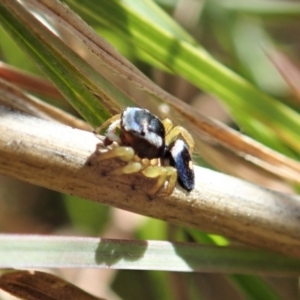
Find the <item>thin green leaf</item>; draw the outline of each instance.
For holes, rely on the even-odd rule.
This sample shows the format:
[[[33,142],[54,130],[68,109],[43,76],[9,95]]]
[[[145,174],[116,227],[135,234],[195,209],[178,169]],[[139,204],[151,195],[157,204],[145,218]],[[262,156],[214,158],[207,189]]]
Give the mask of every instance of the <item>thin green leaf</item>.
[[[174,271],[191,272],[211,272],[251,274],[294,275],[300,274],[300,261],[295,259],[272,253],[243,248],[207,246],[202,246],[198,244],[176,243],[157,241],[143,241],[69,237],[21,235],[0,235],[0,268],[34,268],[45,267],[64,268],[68,267],[81,268],[91,267],[98,268]]]
[[[250,1],[229,0],[225,0],[227,1],[222,0],[222,6],[227,9],[237,12],[250,14],[258,16],[269,17],[299,17],[300,13],[300,4],[295,2],[289,1],[268,1],[256,0],[249,2]]]
[[[243,294],[246,300],[282,300],[282,298],[268,285],[266,283],[263,279],[254,276],[244,275],[231,275],[229,278],[234,284]]]

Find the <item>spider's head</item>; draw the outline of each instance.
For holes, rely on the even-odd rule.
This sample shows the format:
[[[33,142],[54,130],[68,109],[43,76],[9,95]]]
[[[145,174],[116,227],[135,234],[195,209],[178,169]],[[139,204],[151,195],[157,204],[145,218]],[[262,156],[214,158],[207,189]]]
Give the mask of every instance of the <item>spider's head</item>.
[[[133,148],[137,155],[141,158],[149,158],[147,159],[159,158],[163,156],[165,148],[165,129],[162,123],[159,118],[149,112],[148,110],[134,107],[129,107],[122,112],[121,119],[121,130],[120,137],[123,145],[129,146]]]

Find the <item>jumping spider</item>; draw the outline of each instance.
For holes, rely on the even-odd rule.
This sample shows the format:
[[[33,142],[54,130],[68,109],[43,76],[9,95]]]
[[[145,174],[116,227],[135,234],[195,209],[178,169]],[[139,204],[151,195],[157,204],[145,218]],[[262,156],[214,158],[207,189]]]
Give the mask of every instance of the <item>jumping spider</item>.
[[[194,141],[190,134],[182,126],[174,126],[171,120],[167,119],[162,120],[145,109],[130,107],[124,110],[122,114],[115,115],[102,124],[95,132],[100,133],[102,129],[107,128],[104,142],[106,146],[116,142],[118,146],[100,155],[99,160],[104,160],[114,158],[118,158],[128,163],[124,167],[114,170],[113,173],[119,175],[140,172],[145,176],[149,178],[157,178],[157,183],[147,192],[151,195],[157,194],[166,181],[168,184],[161,194],[166,195],[170,195],[173,191],[177,181],[183,189],[189,192],[194,189],[194,174],[191,156],[194,149]]]

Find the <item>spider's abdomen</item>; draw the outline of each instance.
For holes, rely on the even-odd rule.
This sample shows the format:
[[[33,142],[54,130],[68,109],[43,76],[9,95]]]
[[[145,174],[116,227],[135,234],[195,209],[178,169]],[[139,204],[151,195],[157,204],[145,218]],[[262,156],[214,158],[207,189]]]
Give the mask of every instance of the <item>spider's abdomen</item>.
[[[194,189],[195,182],[193,166],[192,160],[189,152],[187,146],[183,140],[177,139],[168,146],[166,151],[165,156],[169,157],[170,161],[170,165],[174,167],[177,171],[178,177],[177,179],[180,186],[189,192]]]
[[[165,145],[164,138],[165,140],[165,130],[163,125],[159,118],[155,116],[145,109],[135,108],[128,108],[124,110],[121,116],[121,130],[120,137],[123,145],[129,146],[133,148],[137,155],[141,158],[146,158],[150,159],[162,157],[164,151]]]

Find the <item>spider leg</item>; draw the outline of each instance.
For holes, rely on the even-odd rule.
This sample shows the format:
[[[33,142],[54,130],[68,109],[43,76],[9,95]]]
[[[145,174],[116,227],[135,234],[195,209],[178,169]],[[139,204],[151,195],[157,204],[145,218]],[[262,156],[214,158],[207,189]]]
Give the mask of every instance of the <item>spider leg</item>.
[[[101,161],[109,159],[113,159],[117,158],[125,162],[128,162],[124,167],[118,168],[111,171],[110,174],[113,174],[118,175],[136,173],[140,171],[143,167],[142,163],[139,161],[134,160],[135,155],[134,151],[131,147],[119,146],[117,147],[112,149],[108,151],[103,153],[99,156],[98,160]]]
[[[111,173],[116,175],[131,174],[139,172],[143,167],[141,163],[139,162],[130,161],[127,165],[121,168],[118,168],[112,171]]]
[[[172,121],[168,119],[165,119],[162,121],[165,128],[166,133],[165,140],[166,145],[169,145],[174,141],[181,135],[185,141],[188,147],[190,155],[191,154],[192,154],[194,150],[195,146],[195,143],[191,135],[186,129],[181,126],[173,126],[173,125]]]
[[[128,162],[132,160],[135,154],[133,149],[130,147],[120,146],[103,153],[102,152],[98,159],[100,161],[109,159],[118,158],[122,160],[123,161]]]
[[[112,116],[112,117],[105,121],[102,125],[97,128],[96,128],[95,132],[96,134],[100,134],[103,129],[109,126],[113,123],[118,120],[120,120],[121,114],[119,114]]]
[[[141,159],[136,155],[134,155],[134,157],[130,159],[130,160],[126,166],[125,167],[114,170],[113,173],[118,175],[127,174],[137,173],[138,172],[145,169],[146,168],[153,165],[157,165],[158,162],[157,159],[151,159],[153,160],[145,159]],[[129,155],[126,155],[126,159],[129,159]],[[125,148],[131,148],[129,147],[122,147]]]
[[[165,129],[165,134],[168,135],[168,134],[172,129],[174,126],[173,122],[170,119],[166,118],[162,120],[163,125]]]
[[[107,129],[105,133],[106,138],[105,140],[108,145],[111,142],[118,142],[116,143],[121,144],[121,140],[119,135],[117,134],[116,133],[116,129],[119,128],[120,128],[120,119],[119,119],[110,124],[110,125]]]
[[[162,193],[167,196],[171,195],[176,185],[178,174],[176,169],[170,166],[166,166],[168,167],[164,167],[167,169],[167,174],[169,179],[168,180],[168,184],[166,188]]]
[[[95,130],[95,134],[100,134],[103,129],[107,127],[108,127],[105,133],[105,142],[104,140],[105,145],[108,145],[112,143],[113,142],[117,142],[119,145],[121,142],[120,137],[116,133],[117,128],[120,128],[120,114],[119,114],[112,117],[106,121],[99,127]]]
[[[149,178],[157,178],[157,180],[155,184],[148,192],[148,194],[152,195],[157,194],[157,193],[164,184],[167,179],[168,183],[168,184],[166,188],[161,194],[165,196],[170,195],[173,191],[177,181],[177,172],[175,168],[168,166],[167,167],[163,166],[148,166],[142,171],[143,175]]]
[[[162,187],[167,180],[167,185],[166,189],[161,192],[161,196],[165,196],[170,195],[173,191],[177,181],[177,173],[176,169],[170,166],[164,166],[158,165],[161,161],[157,159],[148,160],[150,159],[141,159],[136,155],[132,147],[119,146],[108,151],[100,154],[98,160],[100,161],[117,158],[125,162],[129,162],[125,166],[113,170],[108,173],[118,175],[131,174],[141,172],[145,177],[152,178],[158,178],[155,184],[147,193],[151,195],[157,194]]]

